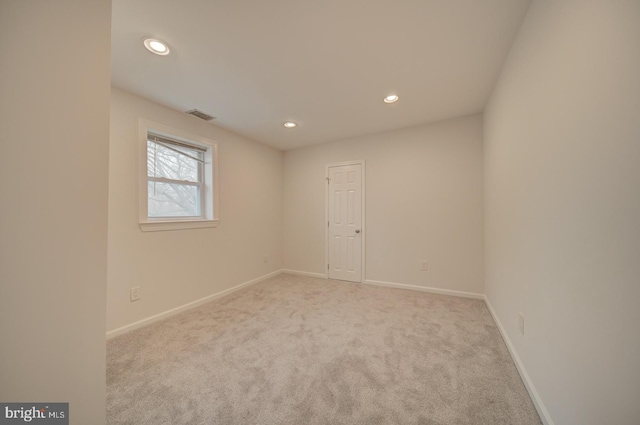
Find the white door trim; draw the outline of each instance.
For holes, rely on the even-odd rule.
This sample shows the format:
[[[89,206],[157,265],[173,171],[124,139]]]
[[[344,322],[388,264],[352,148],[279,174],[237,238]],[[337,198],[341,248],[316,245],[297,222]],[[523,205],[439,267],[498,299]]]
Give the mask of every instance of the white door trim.
[[[325,268],[324,272],[325,278],[329,279],[329,272],[328,268],[329,264],[329,186],[329,168],[334,167],[353,165],[361,165],[361,183],[362,181],[361,194],[362,205],[361,212],[362,223],[361,230],[361,245],[362,259],[361,263],[362,268],[361,277],[361,283],[365,282],[366,278],[365,274],[366,266],[366,253],[365,249],[366,245],[366,222],[365,218],[366,214],[366,205],[365,201],[366,191],[366,184],[365,179],[366,173],[365,164],[365,160],[352,160],[354,161],[349,161],[327,164],[325,168],[325,173],[326,187],[324,192],[325,196],[325,226]]]

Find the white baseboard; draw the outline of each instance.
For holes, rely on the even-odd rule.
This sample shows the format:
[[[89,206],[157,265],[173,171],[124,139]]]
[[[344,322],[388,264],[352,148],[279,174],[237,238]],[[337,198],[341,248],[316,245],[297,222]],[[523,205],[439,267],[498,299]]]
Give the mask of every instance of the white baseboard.
[[[555,425],[549,414],[541,398],[529,376],[516,350],[497,315],[486,296],[484,296],[484,299],[489,311],[493,318],[509,351],[519,373],[539,415],[544,425]]]
[[[372,285],[419,291],[445,295],[485,300],[484,294],[436,288],[414,285],[381,281],[366,279],[363,283]],[[282,269],[280,272],[326,279],[328,275],[319,273],[300,271],[296,270]]]
[[[325,274],[310,272],[299,271],[297,270],[282,269],[281,271],[282,273],[286,273],[298,275],[305,276],[320,278],[325,278],[326,280],[327,276]]]
[[[196,307],[203,304],[225,296],[244,288],[280,274],[284,271],[278,270],[257,278],[240,284],[233,287],[180,306],[135,322],[107,332],[106,337],[109,339],[126,333],[179,313]]]
[[[412,290],[432,293],[437,294],[454,296],[467,298],[480,299],[484,300],[485,298],[483,294],[468,292],[444,289],[428,287],[406,284],[373,280],[368,279],[363,282],[366,284],[395,288]]]

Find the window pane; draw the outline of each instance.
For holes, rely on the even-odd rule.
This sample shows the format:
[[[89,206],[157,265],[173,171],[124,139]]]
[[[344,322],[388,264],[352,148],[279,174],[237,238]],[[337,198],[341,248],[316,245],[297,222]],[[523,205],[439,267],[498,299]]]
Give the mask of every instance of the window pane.
[[[201,152],[178,146],[171,146],[175,150],[186,153],[188,155],[183,155],[179,153],[151,141],[147,141],[147,166],[148,176],[153,177],[161,177],[176,180],[183,180],[195,182],[199,182],[199,176],[198,169],[200,163],[188,156],[204,159]]]
[[[195,217],[200,216],[199,201],[199,189],[197,186],[158,182],[148,181],[148,217]]]

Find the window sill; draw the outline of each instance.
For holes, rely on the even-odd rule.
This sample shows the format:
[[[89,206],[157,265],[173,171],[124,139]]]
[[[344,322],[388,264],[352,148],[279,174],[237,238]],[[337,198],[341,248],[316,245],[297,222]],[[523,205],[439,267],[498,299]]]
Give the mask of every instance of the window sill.
[[[218,226],[219,220],[185,220],[183,221],[164,221],[142,222],[139,223],[140,228],[143,232],[160,231],[180,230],[185,229],[210,228],[214,228]]]

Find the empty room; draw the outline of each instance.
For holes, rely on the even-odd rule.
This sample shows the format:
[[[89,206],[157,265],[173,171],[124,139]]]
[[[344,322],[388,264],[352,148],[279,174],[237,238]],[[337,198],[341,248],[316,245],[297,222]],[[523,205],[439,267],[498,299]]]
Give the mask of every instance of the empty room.
[[[389,1],[57,0],[0,0],[0,423],[64,423],[76,425],[221,424],[638,425],[640,421],[640,108],[640,0],[411,0]]]

